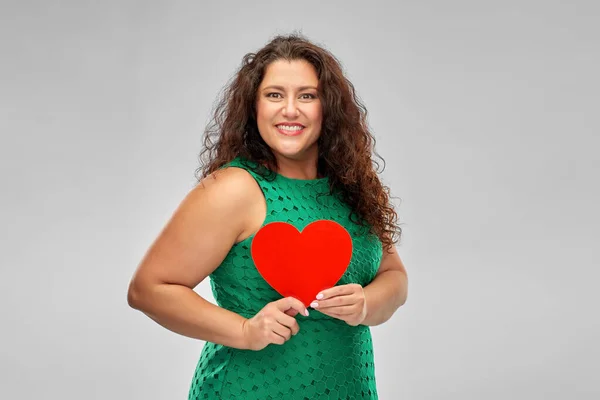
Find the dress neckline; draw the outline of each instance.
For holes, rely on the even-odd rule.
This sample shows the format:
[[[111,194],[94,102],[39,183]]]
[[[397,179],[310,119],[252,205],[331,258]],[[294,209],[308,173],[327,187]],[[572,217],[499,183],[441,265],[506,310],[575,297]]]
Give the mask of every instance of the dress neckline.
[[[242,157],[237,157],[240,159],[258,166],[258,165],[262,165],[262,167],[275,174],[276,178],[281,179],[279,180],[286,181],[292,183],[315,184],[328,182],[330,180],[327,176],[319,178],[311,179],[292,178],[283,175],[277,172],[270,169],[266,166],[264,164],[260,164],[256,162]]]
[[[313,179],[309,179],[293,178],[285,176],[277,172],[275,172],[275,173],[279,179],[280,177],[282,180],[300,183],[317,183],[324,182],[328,181],[328,177],[317,178]]]

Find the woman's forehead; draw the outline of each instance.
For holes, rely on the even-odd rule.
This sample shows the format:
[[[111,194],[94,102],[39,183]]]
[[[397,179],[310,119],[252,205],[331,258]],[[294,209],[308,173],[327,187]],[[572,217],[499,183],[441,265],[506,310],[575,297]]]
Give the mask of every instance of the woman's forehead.
[[[277,86],[284,89],[299,89],[309,87],[316,88],[318,85],[318,79],[314,67],[306,61],[302,60],[295,60],[291,61],[279,60],[270,64],[266,69],[264,77],[260,87]]]

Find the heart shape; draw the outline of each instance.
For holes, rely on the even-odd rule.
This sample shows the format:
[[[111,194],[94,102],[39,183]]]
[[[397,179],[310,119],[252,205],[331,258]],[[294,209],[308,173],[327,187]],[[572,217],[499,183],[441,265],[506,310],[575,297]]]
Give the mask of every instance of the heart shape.
[[[345,228],[336,222],[329,220],[317,220],[307,225],[301,232],[291,224],[283,222],[272,222],[262,227],[256,234],[252,241],[251,248],[251,255],[258,271],[269,285],[285,298],[289,296],[299,299],[307,308],[320,291],[334,286],[344,274],[352,258],[352,238]]]

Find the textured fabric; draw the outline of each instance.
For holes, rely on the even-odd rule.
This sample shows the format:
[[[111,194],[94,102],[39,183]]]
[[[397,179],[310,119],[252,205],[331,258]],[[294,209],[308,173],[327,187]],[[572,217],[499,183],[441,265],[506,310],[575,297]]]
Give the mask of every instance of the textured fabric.
[[[308,317],[298,315],[299,332],[283,345],[271,344],[259,351],[242,350],[206,342],[200,356],[191,384],[188,400],[209,399],[377,399],[373,348],[370,327],[362,325],[353,327],[340,320],[328,316],[310,308]],[[382,245],[378,238],[349,219],[349,207],[330,194],[328,178],[309,180],[291,179],[278,174],[270,181],[253,172],[237,157],[226,166],[246,169],[255,179],[261,188],[266,199],[267,215],[263,225],[276,221],[288,222],[300,230],[315,220],[326,219],[338,222],[348,230],[353,240],[353,252],[350,265],[337,285],[356,283],[366,286],[376,275],[382,256]],[[210,276],[212,292],[218,305],[248,318],[252,317],[268,303],[282,298],[259,274],[251,258],[250,247],[254,235],[234,245],[222,263]]]

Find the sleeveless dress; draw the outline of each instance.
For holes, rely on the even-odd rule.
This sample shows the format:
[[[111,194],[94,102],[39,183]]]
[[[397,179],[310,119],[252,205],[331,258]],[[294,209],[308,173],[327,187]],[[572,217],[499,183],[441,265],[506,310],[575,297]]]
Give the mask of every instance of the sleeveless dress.
[[[213,399],[272,400],[289,399],[377,399],[373,348],[370,327],[363,325],[351,326],[342,321],[321,313],[316,309],[309,308],[309,316],[296,316],[300,332],[282,345],[271,344],[259,351],[237,349],[206,341],[201,352],[189,390],[188,400]],[[247,167],[257,165],[238,157],[221,168],[236,167],[245,169],[253,176],[262,190],[266,200],[267,212],[263,225],[277,221],[290,223],[301,231],[307,224],[320,219],[332,220],[345,227],[352,237],[353,251],[349,267],[336,285],[358,283],[365,287],[375,278],[382,256],[382,245],[377,237],[349,219],[350,208],[329,192],[328,178],[309,180],[294,179],[275,174],[274,180],[264,178]],[[262,277],[254,265],[250,252],[253,235],[234,245],[219,267],[209,276],[212,292],[218,305],[248,318],[254,317],[267,303],[283,298]]]

